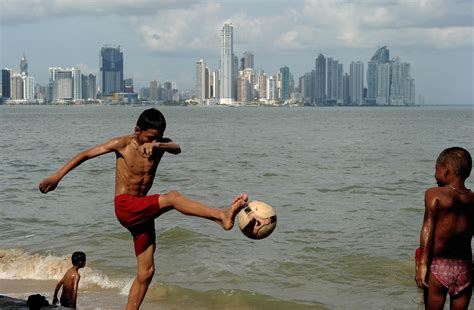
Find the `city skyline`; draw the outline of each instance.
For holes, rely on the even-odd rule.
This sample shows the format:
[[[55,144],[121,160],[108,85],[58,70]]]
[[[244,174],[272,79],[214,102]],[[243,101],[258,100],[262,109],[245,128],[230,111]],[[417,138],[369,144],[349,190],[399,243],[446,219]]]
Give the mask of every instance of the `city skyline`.
[[[28,59],[30,75],[35,77],[35,83],[47,84],[47,69],[52,66],[77,67],[84,73],[91,73],[99,77],[99,50],[103,45],[120,46],[124,56],[124,78],[133,78],[136,87],[147,87],[150,81],[157,80],[161,83],[167,80],[176,81],[180,89],[193,89],[195,84],[195,63],[202,58],[213,71],[219,66],[220,42],[219,32],[225,20],[232,22],[234,29],[234,54],[240,58],[248,50],[254,55],[255,68],[272,74],[287,66],[295,79],[314,69],[314,61],[320,53],[337,60],[347,73],[351,63],[361,61],[366,65],[377,48],[386,45],[391,49],[391,56],[411,64],[411,74],[416,80],[416,91],[424,96],[426,103],[472,103],[472,12],[469,1],[461,1],[454,4],[437,1],[394,1],[379,3],[360,1],[356,6],[346,1],[319,1],[271,2],[265,1],[257,4],[247,1],[226,1],[221,3],[200,1],[188,1],[175,4],[168,1],[144,1],[132,8],[124,1],[118,1],[108,7],[103,0],[93,4],[79,3],[73,10],[71,1],[63,1],[61,7],[47,1],[35,14],[30,7],[39,4],[29,1],[1,2],[2,67],[17,68],[20,56],[25,53]],[[332,17],[329,21],[325,14]],[[126,17],[118,18],[123,13]],[[449,78],[442,78],[441,73]],[[65,35],[67,29],[71,34]],[[38,33],[49,33],[42,36]]]

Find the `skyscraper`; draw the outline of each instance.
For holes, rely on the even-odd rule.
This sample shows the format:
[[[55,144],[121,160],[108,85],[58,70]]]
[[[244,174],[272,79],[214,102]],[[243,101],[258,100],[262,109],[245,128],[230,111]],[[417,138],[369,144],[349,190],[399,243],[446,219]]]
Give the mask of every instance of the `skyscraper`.
[[[350,69],[349,84],[351,103],[354,105],[362,105],[364,102],[363,98],[364,84],[364,64],[360,61],[350,63]]]
[[[334,60],[333,58],[327,58],[327,98],[330,104],[337,104],[338,100],[342,101],[342,64],[339,64],[338,60]]]
[[[151,81],[150,80],[149,87],[149,99],[152,101],[157,101],[158,99],[158,82],[155,80]]]
[[[83,98],[82,93],[82,82],[81,71],[79,68],[75,67],[71,68],[73,80],[73,98],[76,99],[81,99]]]
[[[11,97],[11,70],[7,68],[3,69],[2,70],[2,98],[7,99]]]
[[[25,55],[23,52],[23,55],[21,59],[19,67],[20,69],[20,74],[24,75],[28,75],[28,63]]]
[[[411,78],[410,71],[410,64],[401,62],[398,58],[395,59],[390,62],[391,73],[390,96],[390,105],[410,105],[415,103],[415,86],[414,79]]]
[[[389,50],[386,46],[382,46],[384,47],[379,48],[374,54],[371,59],[371,61],[374,61],[380,64],[388,63],[390,61],[389,56]]]
[[[258,83],[259,98],[264,99],[266,99],[268,96],[267,90],[268,78],[266,74],[264,73],[259,76]]]
[[[390,85],[390,65],[389,63],[385,63],[383,64],[379,64],[377,67],[377,91],[376,104],[379,105],[388,105],[389,103]]]
[[[349,105],[350,103],[350,78],[348,74],[346,73],[344,73],[343,78],[343,104],[345,105]]]
[[[21,74],[17,73],[13,73],[10,80],[11,82],[10,87],[11,85],[11,98],[15,100],[24,99],[24,93],[23,78]]]
[[[326,59],[323,54],[319,54],[315,61],[315,91],[314,95],[315,95],[314,101],[318,104],[325,103],[326,95]]]
[[[233,87],[234,83],[233,82],[233,64],[234,60],[233,49],[233,28],[231,22],[226,22],[221,30],[221,41],[220,80],[220,104],[231,104],[234,92]]]
[[[66,69],[64,70],[57,70],[55,73],[53,101],[68,100],[73,100],[73,95],[74,90],[73,81],[73,73],[71,69]]]
[[[100,64],[101,80],[101,87],[102,95],[110,96],[117,92],[123,92],[124,87],[123,83],[123,54],[120,50],[120,45],[116,48],[107,46],[103,46],[101,50]]]
[[[25,100],[32,100],[34,99],[35,91],[34,77],[30,76],[26,76],[24,75],[22,76],[23,80],[23,96]]]
[[[244,56],[243,58],[244,60],[244,64],[243,69],[250,68],[254,69],[254,55],[250,52],[246,51],[248,52],[244,52]]]
[[[82,80],[82,95],[83,99],[96,99],[97,94],[96,81],[96,76],[92,74],[87,75],[81,74]]]
[[[196,99],[198,99],[202,101],[207,98],[206,97],[206,65],[205,63],[202,59],[196,62],[196,78],[195,93]]]
[[[283,100],[284,101],[289,99],[290,95],[289,91],[290,85],[289,81],[290,79],[290,72],[288,67],[286,66],[281,68],[280,67],[281,79],[281,100]]]
[[[379,73],[378,67],[389,62],[389,51],[387,47],[383,46],[376,51],[368,63],[367,72],[367,94],[366,103],[370,105],[376,104],[376,98],[385,96],[383,95],[379,96],[378,91],[378,84],[379,86],[378,77],[378,71]]]

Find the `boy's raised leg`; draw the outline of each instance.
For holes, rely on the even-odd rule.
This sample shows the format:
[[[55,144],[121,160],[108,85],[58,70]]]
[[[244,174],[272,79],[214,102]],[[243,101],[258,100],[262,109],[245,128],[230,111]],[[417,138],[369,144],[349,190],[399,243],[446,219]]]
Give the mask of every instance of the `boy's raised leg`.
[[[202,203],[188,198],[176,191],[173,191],[159,196],[159,204],[161,209],[165,212],[172,208],[173,208],[182,213],[188,215],[196,216],[209,219],[214,221],[227,230],[231,229],[233,226],[235,217],[239,211],[247,205],[248,199],[248,195],[244,193],[235,197],[230,207],[226,209],[220,209],[212,208]]]
[[[140,306],[143,300],[154,274],[154,258],[155,244],[151,244],[144,252],[137,256],[137,275],[133,282],[129,292],[128,300],[126,308],[127,310],[138,309]]]

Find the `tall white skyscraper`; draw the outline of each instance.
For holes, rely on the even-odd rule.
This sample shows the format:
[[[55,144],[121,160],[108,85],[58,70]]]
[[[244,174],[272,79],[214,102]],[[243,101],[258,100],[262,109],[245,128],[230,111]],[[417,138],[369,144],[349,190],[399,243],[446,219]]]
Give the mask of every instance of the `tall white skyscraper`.
[[[23,93],[24,99],[28,100],[32,100],[34,99],[35,89],[34,81],[34,77],[30,76],[23,76]]]
[[[360,61],[350,63],[349,90],[351,103],[354,105],[362,105],[363,103],[364,75],[364,64]]]
[[[410,75],[410,64],[401,62],[397,57],[390,63],[391,67],[391,73],[390,98],[390,105],[403,105],[414,104],[415,98],[414,91],[415,87]]]
[[[269,76],[268,78],[267,85],[267,99],[270,100],[275,100],[276,98],[277,89],[276,86],[276,82],[273,76]]]
[[[234,60],[233,49],[233,28],[231,22],[226,22],[221,30],[221,43],[220,78],[220,104],[232,104],[234,91],[233,86],[234,86],[233,79],[234,75],[233,70],[234,65],[233,64]]]
[[[338,98],[342,101],[342,64],[339,64],[338,60],[334,60],[333,58],[327,58],[327,98],[329,102],[333,104],[337,103]]]
[[[79,68],[75,67],[71,68],[73,79],[73,98],[76,99],[82,99],[82,82],[81,71]]]
[[[206,66],[205,62],[202,59],[196,62],[196,78],[195,93],[196,99],[202,100],[203,101],[206,97],[206,76],[205,72]]]
[[[17,73],[13,73],[10,80],[10,85],[11,99],[17,100],[22,99],[24,99],[24,93],[23,78],[21,74]]]
[[[383,64],[379,64],[377,67],[377,91],[376,104],[379,105],[387,105],[389,104],[390,84],[390,65],[389,63],[385,63]]]

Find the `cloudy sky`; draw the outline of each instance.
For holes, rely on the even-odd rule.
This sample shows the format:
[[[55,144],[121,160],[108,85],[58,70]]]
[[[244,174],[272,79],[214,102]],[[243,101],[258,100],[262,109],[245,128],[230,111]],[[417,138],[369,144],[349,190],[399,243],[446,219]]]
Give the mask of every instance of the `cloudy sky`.
[[[415,79],[417,92],[425,97],[426,103],[441,104],[474,104],[473,94],[474,4],[470,0],[270,0],[38,0],[0,0],[1,54],[1,66],[18,69],[21,56],[25,53],[29,63],[29,72],[39,84],[47,84],[49,66],[78,67],[85,73],[99,74],[99,49],[104,45],[120,46],[124,54],[124,76],[133,78],[136,87],[148,85],[150,80],[175,80],[181,90],[194,88],[195,62],[202,58],[213,71],[218,67],[220,42],[219,31],[225,21],[231,21],[234,27],[234,53],[240,57],[245,50],[255,53],[255,67],[271,74],[283,66],[288,66],[295,79],[314,68],[314,61],[319,53],[335,58],[344,64],[344,71],[348,72],[350,62],[360,60],[366,64],[377,48],[386,45],[391,55],[411,64],[412,75]]]

